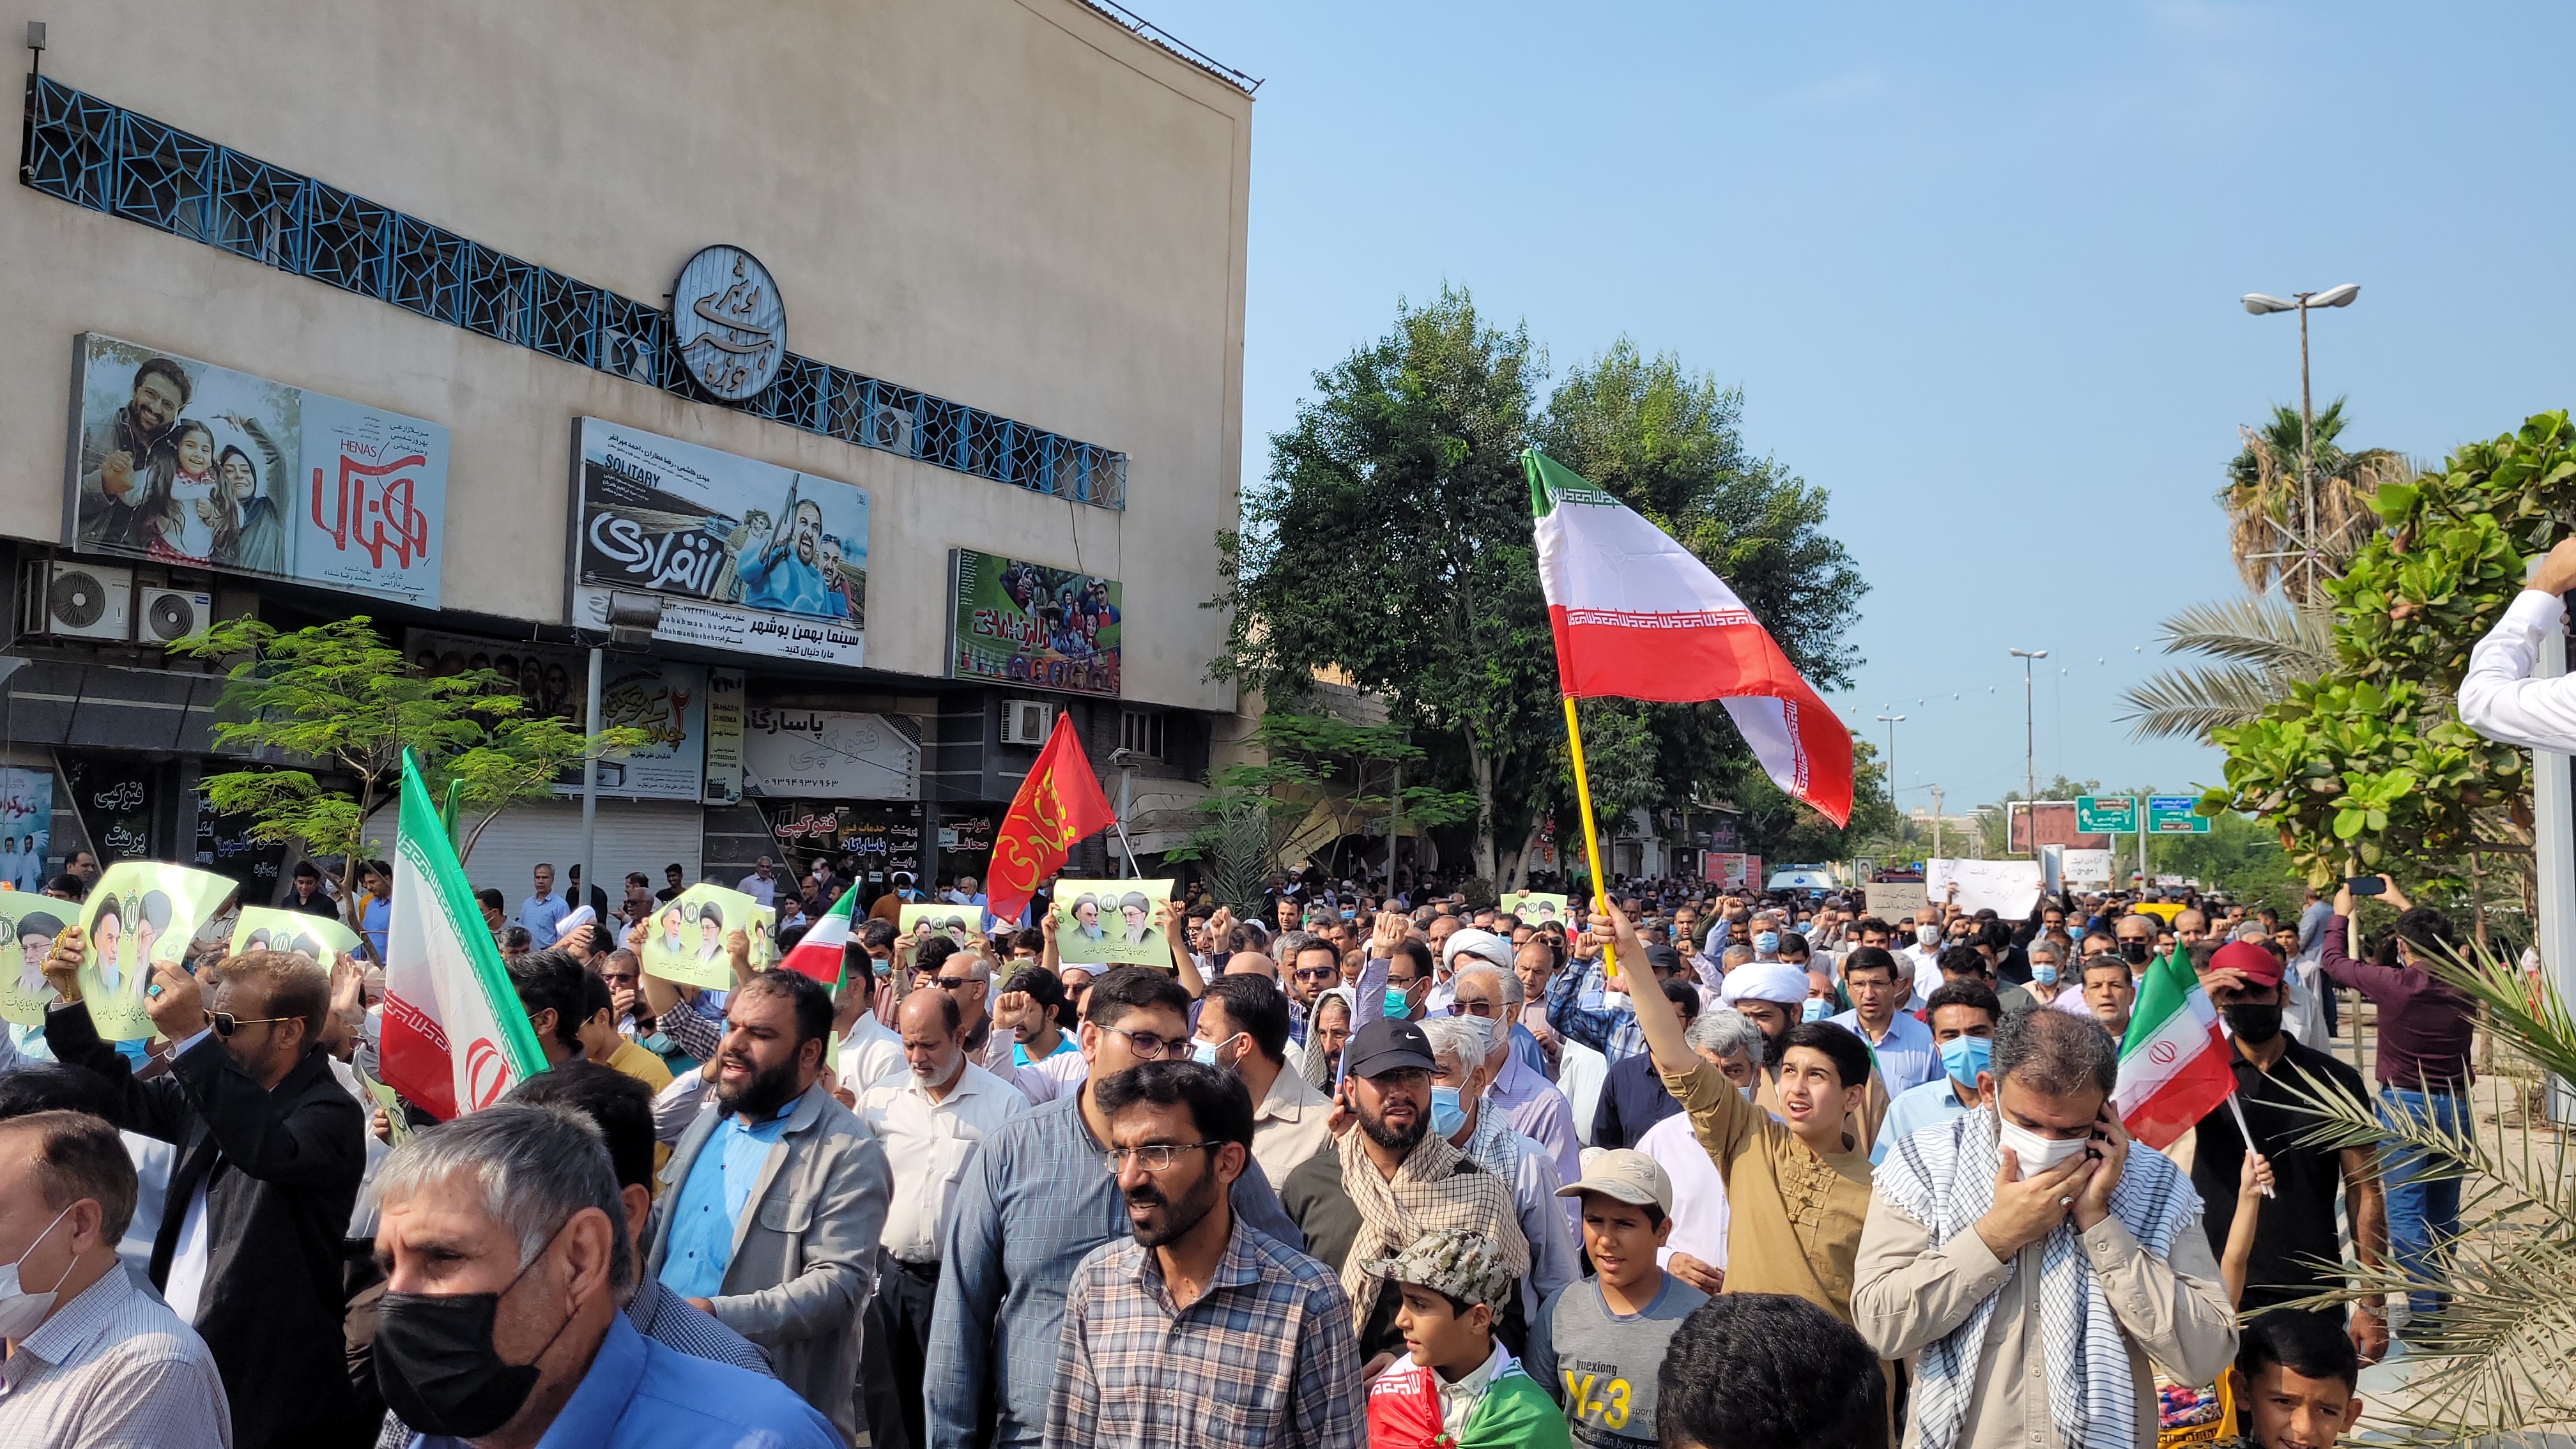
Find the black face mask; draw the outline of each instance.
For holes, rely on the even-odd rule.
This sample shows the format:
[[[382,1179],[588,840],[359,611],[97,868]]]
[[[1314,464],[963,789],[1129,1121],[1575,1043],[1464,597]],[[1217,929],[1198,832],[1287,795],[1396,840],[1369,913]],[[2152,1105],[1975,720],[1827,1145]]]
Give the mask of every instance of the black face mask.
[[[2142,939],[2129,939],[2119,942],[2118,953],[2121,958],[2133,965],[2143,965],[2149,961],[2152,949],[2151,943]]]
[[[405,1424],[428,1435],[471,1440],[498,1431],[521,1409],[540,1378],[537,1363],[571,1320],[571,1314],[528,1364],[506,1364],[493,1346],[498,1303],[543,1256],[540,1252],[501,1293],[430,1295],[389,1292],[382,1295],[374,1344],[375,1371],[387,1404]]]
[[[2278,1004],[2237,1003],[2225,1007],[2222,1012],[2235,1036],[2249,1044],[2260,1045],[2278,1036],[2282,1028],[2282,1007]]]

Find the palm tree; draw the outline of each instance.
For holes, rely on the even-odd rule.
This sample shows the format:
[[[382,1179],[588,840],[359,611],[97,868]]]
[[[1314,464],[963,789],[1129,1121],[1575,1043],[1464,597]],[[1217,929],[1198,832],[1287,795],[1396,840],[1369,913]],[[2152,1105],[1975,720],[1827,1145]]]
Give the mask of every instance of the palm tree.
[[[2404,481],[2416,471],[2405,457],[2387,448],[2347,452],[2335,443],[2347,422],[2340,397],[2314,417],[2309,443],[2315,488],[2313,521],[2307,518],[2308,494],[2298,481],[2302,428],[2298,410],[2277,405],[2268,424],[2260,429],[2239,427],[2243,446],[2228,466],[2228,482],[2215,495],[2230,519],[2230,551],[2249,591],[2259,594],[2277,582],[2292,603],[2324,604],[2313,573],[2300,565],[2294,540],[2305,531],[2326,574],[2335,574],[2378,526],[2370,503],[2381,483]]]
[[[2207,742],[2212,728],[2247,724],[2269,705],[2287,696],[2291,684],[2318,678],[2332,666],[2331,617],[2325,610],[2266,595],[2222,603],[2188,606],[2160,625],[2164,652],[2201,654],[2215,661],[2165,671],[2123,693],[2124,712],[2116,718],[2134,721],[2134,739],[2188,737]]]

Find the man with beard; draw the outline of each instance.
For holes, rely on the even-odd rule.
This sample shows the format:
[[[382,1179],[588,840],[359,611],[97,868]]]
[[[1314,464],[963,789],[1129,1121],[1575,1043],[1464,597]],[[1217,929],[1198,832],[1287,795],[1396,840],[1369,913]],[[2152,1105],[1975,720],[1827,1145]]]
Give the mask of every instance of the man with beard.
[[[701,1113],[682,1135],[661,1178],[664,1189],[646,1242],[646,1270],[674,1292],[769,1351],[776,1374],[852,1441],[862,1426],[855,1397],[862,1314],[870,1294],[891,1193],[890,1167],[881,1143],[820,1082],[833,1013],[827,989],[801,974],[774,970],[757,973],[729,996],[723,1041],[713,1060],[716,1111]]]
[[[1349,1298],[1326,1266],[1242,1221],[1230,1210],[1229,1190],[1251,1163],[1252,1102],[1240,1081],[1204,1063],[1154,1061],[1101,1080],[1093,1094],[1109,1124],[1109,1162],[1132,1230],[1132,1240],[1104,1243],[1078,1263],[1065,1299],[1060,1362],[1051,1378],[1043,1442],[1052,1449],[1114,1444],[1146,1449],[1194,1449],[1211,1441],[1235,1449],[1338,1449],[1358,1443],[1364,1417]]]
[[[1365,1377],[1373,1378],[1404,1346],[1396,1320],[1400,1300],[1367,1265],[1399,1253],[1423,1232],[1451,1228],[1483,1234],[1501,1249],[1515,1286],[1505,1297],[1502,1334],[1510,1343],[1522,1342],[1526,1318],[1517,1282],[1531,1272],[1531,1254],[1510,1185],[1432,1129],[1436,1057],[1420,1025],[1382,1017],[1359,1030],[1346,1046],[1342,1104],[1356,1119],[1359,1131],[1343,1133],[1333,1151],[1314,1156],[1287,1179],[1280,1196],[1318,1258],[1339,1270],[1358,1317]]]
[[[1077,1089],[1018,1116],[987,1136],[966,1165],[942,1224],[941,1266],[924,1393],[927,1439],[937,1445],[1035,1446],[1043,1441],[1051,1385],[1062,1350],[1064,1297],[1083,1258],[1132,1228],[1123,1192],[1102,1166],[1112,1130],[1098,1103],[1098,1084],[1136,1064],[1184,1056],[1189,1052],[1188,994],[1168,971],[1121,966],[1104,972],[1092,982],[1079,1042],[1086,1073]],[[1304,1241],[1255,1162],[1247,1162],[1228,1190],[1233,1216],[1294,1248]]]
[[[820,507],[808,499],[794,503],[792,540],[785,542],[770,542],[735,559],[735,571],[743,586],[742,603],[749,608],[819,617],[845,617],[847,609],[846,596],[831,588],[824,574],[821,553],[823,518]]]
[[[2241,1308],[2247,1314],[2346,1286],[2341,1273],[2326,1266],[2342,1261],[2337,1200],[2340,1188],[2359,1263],[2370,1272],[2385,1262],[2388,1246],[2386,1208],[2375,1152],[2366,1147],[2336,1148],[2311,1142],[2317,1123],[2312,1101],[2321,1090],[2337,1093],[2359,1106],[2370,1098],[2354,1068],[2282,1031],[2283,963],[2265,947],[2233,941],[2215,952],[2203,985],[2230,1029],[2236,1092],[2257,1151],[2272,1165],[2276,1194],[2262,1200]],[[2198,1122],[2191,1175],[2205,1205],[2203,1221],[2213,1253],[2225,1247],[2247,1144],[2228,1105],[2221,1105]],[[2364,1364],[2376,1363],[2388,1347],[2388,1329],[2380,1302],[2366,1298],[2353,1307],[2347,1331]],[[2341,1324],[2342,1312],[2323,1311]]]
[[[192,385],[177,362],[156,356],[141,363],[134,375],[129,403],[83,434],[81,455],[80,538],[84,545],[139,550],[149,542],[140,509],[155,463],[168,452],[179,417],[192,395]]]

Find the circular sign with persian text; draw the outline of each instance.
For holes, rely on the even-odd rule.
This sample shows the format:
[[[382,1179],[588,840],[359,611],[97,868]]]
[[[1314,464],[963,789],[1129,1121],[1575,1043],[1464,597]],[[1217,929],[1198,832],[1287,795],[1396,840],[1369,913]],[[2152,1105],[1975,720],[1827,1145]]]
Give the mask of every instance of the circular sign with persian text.
[[[682,363],[695,383],[716,398],[736,402],[746,401],[766,389],[778,374],[787,348],[783,301],[767,269],[747,251],[728,244],[700,249],[683,268],[674,287],[672,305],[674,336]]]

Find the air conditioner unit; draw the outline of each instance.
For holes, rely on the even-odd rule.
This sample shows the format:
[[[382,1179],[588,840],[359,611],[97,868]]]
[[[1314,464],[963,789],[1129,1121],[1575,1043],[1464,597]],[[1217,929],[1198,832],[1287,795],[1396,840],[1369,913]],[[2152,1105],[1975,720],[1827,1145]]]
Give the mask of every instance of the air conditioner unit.
[[[137,641],[148,644],[167,645],[202,631],[213,622],[211,594],[203,592],[146,585],[136,592]]]
[[[45,560],[28,567],[20,614],[28,632],[75,638],[124,641],[132,638],[131,615],[134,594],[132,570],[73,561]]]
[[[1039,746],[1045,743],[1054,721],[1055,706],[1049,702],[1033,700],[1003,700],[1002,705],[1001,741],[1005,744]]]

